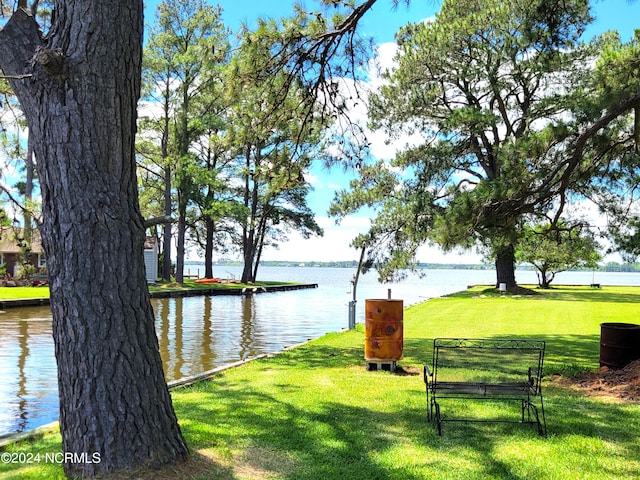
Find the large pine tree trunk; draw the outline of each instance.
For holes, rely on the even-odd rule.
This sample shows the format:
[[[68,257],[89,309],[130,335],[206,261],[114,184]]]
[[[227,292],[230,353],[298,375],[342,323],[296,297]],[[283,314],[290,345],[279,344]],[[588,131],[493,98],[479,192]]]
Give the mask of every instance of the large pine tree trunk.
[[[144,272],[143,250],[144,228],[138,204],[134,151],[136,109],[140,85],[142,25],[142,2],[129,0],[56,0],[52,25],[48,37],[43,40],[32,17],[19,10],[0,33],[0,65],[7,75],[33,75],[11,83],[23,107],[33,139],[43,202],[42,238],[47,256],[60,399],[60,424],[64,452],[99,454],[101,463],[65,463],[67,475],[89,475],[146,464],[158,465],[184,459],[187,453],[164,378]]]
[[[496,253],[496,258],[495,262],[497,277],[496,284],[496,288],[499,288],[500,284],[505,283],[508,290],[513,290],[516,288],[515,271],[515,250],[513,245],[501,246]]]

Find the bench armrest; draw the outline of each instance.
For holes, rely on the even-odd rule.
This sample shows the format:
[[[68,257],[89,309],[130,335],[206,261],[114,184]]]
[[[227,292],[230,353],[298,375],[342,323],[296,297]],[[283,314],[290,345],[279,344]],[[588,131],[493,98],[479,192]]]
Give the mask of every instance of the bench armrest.
[[[429,380],[428,377],[429,377],[433,378],[433,374],[429,368],[428,365],[424,365],[423,376],[424,381],[427,385],[429,384]]]
[[[540,391],[540,373],[538,369],[533,367],[529,367],[528,372],[528,382],[535,395],[538,395]]]

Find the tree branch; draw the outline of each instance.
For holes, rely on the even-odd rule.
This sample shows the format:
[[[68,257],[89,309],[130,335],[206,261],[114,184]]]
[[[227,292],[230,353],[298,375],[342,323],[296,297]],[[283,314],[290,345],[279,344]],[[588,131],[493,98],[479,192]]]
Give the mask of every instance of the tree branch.
[[[18,9],[13,14],[3,29],[0,30],[0,67],[7,76],[21,76],[29,73],[27,71],[31,60],[39,47],[43,46],[43,40],[37,23],[33,17],[23,9]]]
[[[172,223],[176,220],[170,215],[167,215],[163,216],[155,217],[145,220],[144,223],[144,227],[147,228],[157,225],[162,224],[164,224]]]
[[[566,190],[570,180],[570,176],[578,165],[581,159],[588,140],[600,130],[624,113],[632,109],[640,107],[640,92],[636,92],[633,96],[619,103],[609,110],[591,126],[578,136],[573,152],[567,163],[567,167],[561,178],[561,190]]]
[[[32,77],[34,75],[30,74],[24,74],[20,75],[0,75],[0,79],[11,80],[21,80]]]
[[[13,196],[12,192],[4,185],[0,184],[0,191],[4,193],[8,198],[10,202],[24,214],[25,212],[32,217],[39,229],[41,224],[41,220],[36,214],[36,212],[28,208],[21,202]]]
[[[31,61],[38,48],[42,47],[44,43],[38,24],[32,16],[23,9],[18,9],[13,14],[3,29],[0,30],[0,69],[6,76],[13,91],[18,98],[25,113],[36,112],[39,107],[33,91],[34,83],[25,80],[31,77],[33,67]]]

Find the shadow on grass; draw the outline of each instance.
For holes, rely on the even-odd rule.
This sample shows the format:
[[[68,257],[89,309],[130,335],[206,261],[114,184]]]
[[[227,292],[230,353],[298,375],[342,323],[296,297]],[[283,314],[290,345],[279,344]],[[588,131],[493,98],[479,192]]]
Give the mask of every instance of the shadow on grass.
[[[185,422],[182,428],[186,435],[197,442],[196,448],[206,448],[212,438],[216,439],[214,443],[224,445],[233,451],[235,469],[238,476],[243,472],[254,472],[257,478],[270,478],[275,474],[279,478],[300,480],[346,478],[356,480],[364,480],[390,478],[389,469],[394,470],[394,477],[409,480],[419,480],[423,478],[402,467],[394,468],[379,457],[394,447],[395,438],[387,429],[407,428],[409,423],[420,422],[424,427],[425,421],[423,411],[388,413],[377,412],[364,406],[354,406],[332,401],[322,401],[310,407],[301,408],[293,402],[257,391],[248,386],[244,388],[225,389],[224,395],[204,395],[204,402],[189,407],[189,417],[210,418],[211,422],[207,432],[191,430],[190,422]]]
[[[546,396],[547,438],[538,437],[536,430],[526,425],[495,423],[450,422],[443,425],[443,435],[436,440],[436,445],[425,444],[425,448],[441,448],[454,453],[462,459],[482,464],[484,478],[503,479],[552,478],[636,478],[635,473],[640,462],[640,457],[637,447],[640,436],[637,429],[625,425],[629,422],[637,427],[640,414],[637,409],[631,416],[629,407],[598,402],[569,394],[564,390],[555,390]],[[546,452],[544,457],[535,458],[537,452]],[[523,459],[529,466],[523,465]]]
[[[611,287],[605,286],[599,289],[583,286],[553,286],[548,289],[542,289],[534,287],[530,287],[533,293],[532,295],[522,297],[530,299],[565,301],[600,302],[623,303],[640,303],[640,290],[636,287],[623,287],[615,286]],[[485,288],[476,287],[460,292],[444,296],[449,298],[470,299],[475,299],[481,296],[490,298],[511,297],[515,296],[509,293],[503,294],[493,287]]]
[[[489,337],[494,339],[517,338],[533,338],[537,340],[544,340],[546,344],[543,370],[545,377],[554,373],[566,374],[574,370],[578,373],[588,370],[593,370],[599,368],[599,359],[600,339],[599,335],[552,335],[521,336],[498,335]],[[412,339],[405,339],[404,361],[418,365],[425,364],[432,366],[433,360],[433,339]]]
[[[499,335],[489,337],[494,339],[517,338],[532,338],[545,341],[546,345],[544,361],[544,376],[548,376],[556,373],[566,375],[573,373],[578,374],[588,370],[596,370],[599,366],[600,338],[598,334],[590,335],[554,335],[547,334],[531,336]],[[264,364],[264,368],[273,369],[285,369],[292,365],[308,371],[332,368],[349,368],[355,366],[361,366],[365,370],[364,347],[321,345],[315,344],[308,346],[304,345],[272,358],[270,362]],[[404,356],[397,364],[410,373],[415,373],[413,369],[421,369],[424,364],[432,366],[433,360],[433,338],[404,338]]]
[[[613,287],[612,291],[608,291],[608,286],[601,289],[594,289],[583,287],[569,287],[555,288],[553,287],[549,290],[540,290],[541,293],[546,295],[549,300],[568,301],[600,302],[621,303],[640,303],[640,297],[638,288],[633,288],[633,292],[628,293],[620,291],[628,289],[621,287]]]
[[[328,341],[315,342],[253,365],[250,375],[240,375],[232,380],[224,375],[195,386],[192,399],[188,389],[176,404],[182,427],[192,447],[199,451],[215,450],[230,459],[230,478],[332,479],[336,478],[363,479],[486,478],[507,479],[552,478],[633,478],[633,472],[640,470],[640,410],[637,405],[616,404],[582,396],[547,381],[554,372],[564,374],[597,368],[599,361],[599,334],[581,334],[495,335],[490,338],[534,338],[546,341],[543,388],[548,438],[542,438],[530,426],[496,423],[446,423],[440,438],[433,424],[428,422],[424,385],[421,375],[390,375],[385,372],[365,372],[363,327],[359,324],[357,332],[346,332]],[[411,326],[417,334],[405,339],[404,357],[399,364],[412,370],[431,363],[436,324],[426,324],[423,330],[419,322]],[[556,292],[559,299],[586,301],[638,302],[638,296],[614,292],[604,301],[607,292],[569,289],[568,293]],[[495,412],[495,407],[472,401],[468,408],[481,418]],[[351,399],[336,388],[350,389],[347,378],[367,387],[350,391]],[[337,380],[346,371],[350,375]],[[261,375],[272,375],[272,381]]]
[[[292,364],[299,368],[307,370],[347,367],[358,363],[365,364],[364,355],[364,345],[361,347],[351,347],[329,346],[315,344],[311,346],[304,345],[288,351],[275,357],[268,364],[269,367],[273,367],[280,366],[284,368]]]
[[[416,480],[427,478],[483,478],[508,479],[531,478],[532,472],[558,471],[568,473],[575,467],[576,479],[602,461],[602,478],[621,478],[622,463],[640,461],[637,445],[640,438],[637,428],[640,416],[637,408],[599,402],[556,388],[550,388],[545,397],[549,438],[539,437],[535,429],[522,425],[483,423],[445,423],[442,438],[437,435],[435,426],[427,421],[425,396],[418,387],[414,391],[415,398],[392,411],[383,411],[364,400],[360,406],[336,400],[331,392],[309,392],[317,401],[311,403],[288,397],[285,389],[271,394],[248,385],[220,380],[199,386],[201,397],[197,403],[181,405],[182,429],[194,448],[200,451],[218,447],[229,449],[233,465],[229,474],[219,478],[243,478],[251,471],[254,478],[276,478],[301,480],[347,478],[355,480],[388,479]],[[585,455],[585,450],[595,450],[608,444],[615,445],[619,461],[607,466],[606,454]],[[545,451],[550,457],[542,462],[532,451]],[[476,402],[475,408],[483,415],[483,402]],[[563,464],[567,455],[572,457],[570,466]],[[558,477],[557,473],[536,478]],[[386,375],[391,383],[395,377]],[[417,387],[422,379],[415,379]]]

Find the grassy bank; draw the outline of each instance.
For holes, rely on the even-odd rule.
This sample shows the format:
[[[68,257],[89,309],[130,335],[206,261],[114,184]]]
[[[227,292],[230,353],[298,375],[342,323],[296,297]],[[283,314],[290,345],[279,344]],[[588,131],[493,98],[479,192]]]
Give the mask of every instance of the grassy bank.
[[[0,287],[0,300],[34,299],[35,298],[49,298],[50,295],[48,286],[39,286],[37,287],[26,286],[22,287]]]
[[[296,479],[404,480],[443,479],[633,479],[640,473],[640,405],[587,397],[557,383],[555,377],[598,368],[600,322],[635,322],[640,318],[640,288],[606,287],[599,291],[585,288],[564,288],[530,298],[492,295],[477,288],[456,296],[428,301],[405,310],[405,357],[400,363],[406,373],[366,372],[363,357],[363,330],[332,334],[274,357],[253,362],[187,388],[175,389],[172,394],[182,429],[193,454],[187,465],[158,472],[139,472],[134,478]],[[549,437],[541,439],[533,428],[508,424],[446,424],[442,438],[437,435],[434,426],[427,421],[421,365],[431,360],[432,338],[443,336],[487,337],[500,336],[533,337],[547,340],[544,391]],[[60,465],[0,465],[0,477],[10,479],[62,477]],[[8,452],[56,452],[61,449],[59,436],[51,435],[35,442],[10,446]],[[472,408],[490,411],[492,404],[480,404]]]
[[[293,284],[293,282],[267,281],[257,282],[252,284],[232,283],[216,283],[198,284],[192,279],[186,279],[182,285],[174,283],[153,285],[148,286],[151,293],[156,292],[190,290],[205,290],[216,289],[225,290],[252,287],[283,285]],[[32,299],[33,298],[49,298],[49,290],[48,286],[41,286],[35,287],[28,286],[24,287],[0,287],[0,300]]]
[[[158,292],[170,290],[183,290],[187,289],[196,290],[203,290],[218,289],[223,290],[266,286],[285,285],[292,284],[295,282],[265,281],[260,281],[250,284],[227,282],[229,283],[197,283],[192,279],[185,279],[182,285],[175,283],[152,285],[149,286],[149,292]]]

